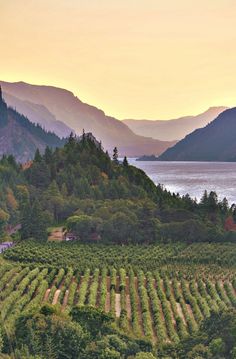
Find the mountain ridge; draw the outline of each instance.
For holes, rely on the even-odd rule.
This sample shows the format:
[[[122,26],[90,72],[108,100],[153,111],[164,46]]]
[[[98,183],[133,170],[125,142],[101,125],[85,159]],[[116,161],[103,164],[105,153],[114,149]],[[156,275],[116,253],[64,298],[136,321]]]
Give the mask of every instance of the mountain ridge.
[[[207,109],[207,110],[197,115],[179,117],[175,119],[165,120],[138,120],[128,119],[122,120],[137,134],[143,133],[142,134],[147,136],[151,136],[154,138],[158,137],[162,140],[180,140],[195,129],[203,127],[217,117],[217,116],[228,108],[223,106],[214,106]]]
[[[52,148],[60,147],[64,144],[64,140],[61,139],[52,132],[47,132],[40,126],[32,123],[24,116],[20,114],[12,108],[8,107],[2,98],[2,93],[0,87],[0,156],[7,155],[13,155],[17,160],[22,163],[32,159],[37,149],[42,152],[48,146]]]
[[[235,108],[229,109],[223,112],[213,121],[203,128],[197,129],[180,141],[175,145],[167,150],[161,155],[159,156],[159,160],[168,161],[236,161],[236,106]]]
[[[127,125],[113,117],[106,115],[104,111],[93,106],[83,102],[70,91],[53,86],[43,85],[34,85],[28,84],[22,81],[14,83],[0,81],[3,91],[23,101],[28,101],[46,107],[50,113],[54,115],[56,119],[64,123],[75,131],[76,134],[81,134],[83,129],[87,132],[92,132],[98,140],[101,140],[105,149],[111,153],[114,147],[118,147],[120,155],[133,157],[142,155],[143,153],[150,154],[154,154],[158,155],[174,144],[176,141],[161,141],[147,137],[136,135]]]

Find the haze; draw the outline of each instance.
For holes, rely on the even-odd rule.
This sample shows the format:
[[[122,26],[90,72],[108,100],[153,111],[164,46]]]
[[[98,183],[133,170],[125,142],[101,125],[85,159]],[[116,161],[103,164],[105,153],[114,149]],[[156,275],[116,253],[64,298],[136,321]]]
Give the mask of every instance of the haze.
[[[196,1],[182,0],[52,0],[0,0],[0,44],[1,48],[0,65],[0,79],[7,81],[24,81],[37,84],[48,84],[66,88],[72,91],[82,100],[103,109],[108,114],[120,118],[134,118],[167,119],[189,114],[197,114],[211,106],[235,106],[236,102],[235,86],[236,70],[236,29],[235,25],[236,11],[236,0],[200,0]]]

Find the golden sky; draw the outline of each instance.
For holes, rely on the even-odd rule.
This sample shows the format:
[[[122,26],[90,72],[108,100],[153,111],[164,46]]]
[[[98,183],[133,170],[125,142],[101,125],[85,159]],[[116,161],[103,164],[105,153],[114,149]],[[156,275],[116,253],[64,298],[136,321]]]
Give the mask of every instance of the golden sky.
[[[108,114],[121,119],[127,118],[167,119],[188,114],[196,114],[214,105],[236,106],[236,0],[6,0],[0,0],[0,79],[7,81],[23,81],[38,84],[48,84],[66,88],[72,91],[83,101],[101,108]]]

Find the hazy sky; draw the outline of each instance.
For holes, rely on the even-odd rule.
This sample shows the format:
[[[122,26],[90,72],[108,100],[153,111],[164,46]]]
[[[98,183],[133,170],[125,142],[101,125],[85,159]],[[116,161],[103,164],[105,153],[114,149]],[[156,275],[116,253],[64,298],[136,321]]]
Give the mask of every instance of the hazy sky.
[[[71,90],[82,100],[103,109],[107,114],[122,118],[136,118],[167,119],[186,114],[195,114],[214,105],[236,106],[236,0],[6,0],[0,0],[0,79],[8,81],[24,81],[37,84],[50,84]]]

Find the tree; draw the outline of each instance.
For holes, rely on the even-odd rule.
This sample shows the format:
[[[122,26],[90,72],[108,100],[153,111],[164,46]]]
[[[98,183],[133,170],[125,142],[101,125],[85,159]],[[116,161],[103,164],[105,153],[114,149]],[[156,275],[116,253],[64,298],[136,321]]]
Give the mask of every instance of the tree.
[[[225,350],[225,345],[222,339],[223,338],[216,338],[212,340],[209,345],[209,348],[212,354],[217,357],[221,357]]]
[[[8,213],[7,213],[3,210],[0,208],[0,236],[3,232],[3,230],[5,225],[8,221],[10,217]]]
[[[63,197],[60,192],[57,184],[55,180],[53,180],[45,193],[44,200],[45,208],[46,208],[51,211],[51,212],[53,215],[55,220],[58,221],[60,212],[63,206],[64,201]]]
[[[34,160],[36,162],[41,162],[42,161],[42,157],[38,148],[35,153]]]
[[[46,164],[51,164],[51,163],[53,159],[53,154],[51,149],[48,145],[45,150],[44,157]]]
[[[69,217],[66,223],[68,231],[72,231],[76,233],[81,240],[91,240],[95,235],[97,239],[98,238],[99,238],[101,223],[101,219],[83,214],[81,214],[81,215]]]
[[[129,164],[128,163],[127,157],[125,156],[123,161],[123,165],[124,167],[128,167]]]
[[[83,351],[86,345],[87,337],[79,324],[71,321],[69,317],[58,314],[49,313],[45,314],[38,312],[31,314],[33,313],[22,314],[17,320],[15,326],[15,336],[17,339],[17,344],[19,348],[27,345],[31,355],[36,355],[38,354],[44,358],[52,359],[56,358],[65,359],[65,358],[70,359],[80,358]]]
[[[107,221],[104,224],[102,232],[103,232],[103,237],[108,241],[112,241],[118,243],[127,243],[133,240],[135,240],[137,232],[137,218],[135,214],[129,213],[129,215],[126,214],[121,212],[117,212]]]
[[[113,161],[115,164],[119,164],[118,157],[118,150],[116,146],[113,151]]]
[[[35,160],[33,164],[27,171],[27,176],[30,183],[36,187],[40,188],[42,189],[47,188],[50,183],[51,177],[48,165],[46,163],[42,158],[40,153],[38,158],[36,162]],[[40,159],[40,156],[41,157],[41,161]]]
[[[105,327],[113,322],[114,320],[111,314],[103,312],[103,311],[97,308],[85,306],[81,307],[76,306],[72,309],[71,314],[73,321],[77,322],[81,327],[85,329],[85,331],[89,332],[92,337],[96,337],[98,333],[103,331],[104,327]]]
[[[35,200],[32,205],[26,206],[24,206],[23,210],[22,221],[22,225],[21,232],[23,239],[31,238],[35,238],[37,240],[43,241],[47,239],[47,230],[46,232],[47,224],[47,220],[45,214],[42,209],[39,202]]]
[[[0,325],[0,353],[2,353],[3,346],[4,344],[2,332],[2,328]]]
[[[2,90],[0,85],[0,127],[2,127],[6,126],[7,122],[8,115],[7,106],[2,97]]]
[[[144,352],[138,352],[140,353],[136,354],[135,359],[157,359],[152,353]]]

